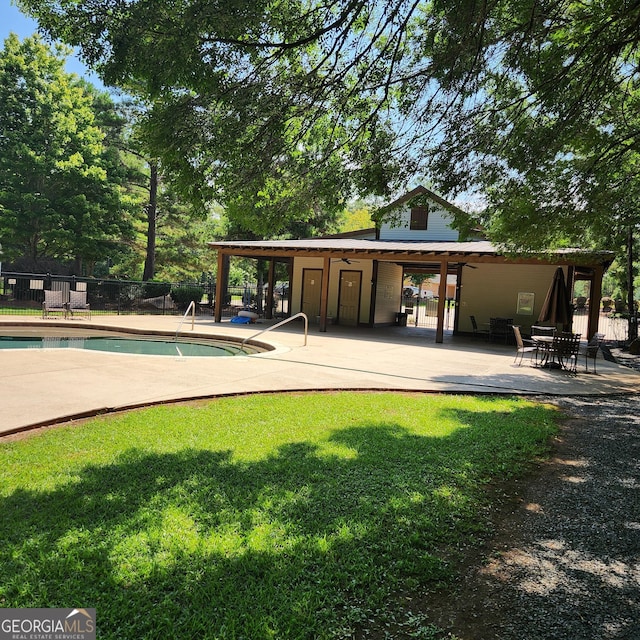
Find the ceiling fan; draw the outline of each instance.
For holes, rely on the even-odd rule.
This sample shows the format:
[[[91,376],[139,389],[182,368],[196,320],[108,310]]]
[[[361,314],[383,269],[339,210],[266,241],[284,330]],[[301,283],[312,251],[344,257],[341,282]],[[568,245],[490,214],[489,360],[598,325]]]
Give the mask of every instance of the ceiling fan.
[[[348,258],[342,257],[344,258],[336,259],[335,259],[330,262],[343,262],[349,265],[359,263],[359,261],[352,260]]]

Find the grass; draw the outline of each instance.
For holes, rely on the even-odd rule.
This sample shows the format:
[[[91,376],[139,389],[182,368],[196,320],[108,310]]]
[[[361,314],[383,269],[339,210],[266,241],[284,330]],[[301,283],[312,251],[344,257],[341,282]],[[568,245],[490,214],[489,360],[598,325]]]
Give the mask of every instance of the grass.
[[[437,584],[446,584],[455,571],[455,549],[476,539],[485,526],[486,482],[520,472],[528,461],[544,452],[558,413],[550,407],[512,398],[422,395],[337,393],[298,395],[268,395],[223,399],[191,406],[162,406],[55,429],[1,446],[0,607],[96,607],[99,638],[322,639],[360,637],[442,638],[421,612],[412,610],[398,594],[420,594]]]

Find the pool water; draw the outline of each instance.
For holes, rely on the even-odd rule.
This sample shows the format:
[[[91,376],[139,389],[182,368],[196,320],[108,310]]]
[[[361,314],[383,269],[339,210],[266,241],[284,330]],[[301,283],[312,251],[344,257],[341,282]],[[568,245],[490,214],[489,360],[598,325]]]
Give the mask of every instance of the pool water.
[[[35,336],[0,336],[0,350],[9,349],[59,349],[70,348],[100,351],[113,353],[170,356],[182,356],[189,357],[198,356],[213,357],[243,355],[258,352],[255,348],[245,346],[242,350],[239,344],[213,339],[199,342],[165,339],[158,337],[122,337],[86,336],[81,337]]]

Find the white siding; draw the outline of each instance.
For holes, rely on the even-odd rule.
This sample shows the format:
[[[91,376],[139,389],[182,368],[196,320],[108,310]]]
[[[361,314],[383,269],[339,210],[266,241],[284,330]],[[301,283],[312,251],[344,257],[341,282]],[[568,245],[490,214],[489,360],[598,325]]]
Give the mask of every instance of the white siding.
[[[380,234],[380,240],[421,240],[444,241],[458,241],[459,237],[458,231],[450,227],[453,218],[450,213],[438,203],[430,200],[427,228],[426,230],[410,230],[410,207],[406,206],[389,217],[389,221],[382,223]],[[392,217],[397,225],[392,226]]]
[[[394,263],[380,262],[378,265],[378,270],[376,292],[376,306],[374,320],[375,325],[395,324],[396,314],[400,309],[403,271],[402,267]]]

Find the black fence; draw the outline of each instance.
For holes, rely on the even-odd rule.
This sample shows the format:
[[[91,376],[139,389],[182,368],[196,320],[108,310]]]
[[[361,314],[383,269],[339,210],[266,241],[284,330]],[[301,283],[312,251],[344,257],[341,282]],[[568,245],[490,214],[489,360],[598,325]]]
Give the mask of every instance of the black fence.
[[[123,315],[127,314],[176,315],[184,313],[190,301],[195,299],[197,314],[213,314],[214,309],[216,285],[214,280],[195,282],[144,282],[124,280],[89,278],[43,274],[4,272],[0,275],[0,315],[37,315],[41,313],[45,290],[86,291],[92,314],[104,314]],[[253,310],[261,315],[265,314],[266,288],[259,289],[256,285],[247,284],[239,287],[228,287],[222,312],[224,317],[234,316],[241,309]],[[288,312],[287,290],[281,288],[274,293],[272,316],[285,316]]]

